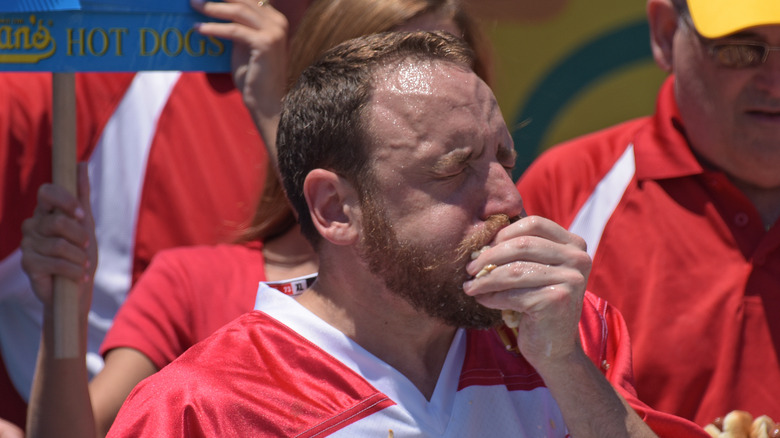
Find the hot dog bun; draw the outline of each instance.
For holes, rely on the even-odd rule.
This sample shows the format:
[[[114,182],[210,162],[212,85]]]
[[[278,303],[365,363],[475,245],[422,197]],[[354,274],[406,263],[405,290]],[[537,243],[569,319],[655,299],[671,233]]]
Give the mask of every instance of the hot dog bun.
[[[763,415],[754,419],[750,413],[739,410],[730,411],[725,417],[715,419],[712,424],[705,426],[704,429],[712,438],[780,438],[780,425],[776,424],[769,416]]]

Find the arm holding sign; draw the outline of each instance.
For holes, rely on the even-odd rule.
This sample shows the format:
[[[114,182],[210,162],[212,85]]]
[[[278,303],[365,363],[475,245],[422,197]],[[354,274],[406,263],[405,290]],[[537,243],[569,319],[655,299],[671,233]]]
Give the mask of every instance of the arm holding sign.
[[[86,361],[86,330],[97,258],[95,227],[89,203],[89,186],[86,165],[82,163],[79,167],[78,199],[58,185],[46,184],[39,189],[38,201],[34,215],[23,224],[22,263],[37,296],[44,305],[44,322],[42,339],[30,402],[27,428],[28,436],[67,436],[80,437],[105,436],[120,406],[133,387],[141,380],[157,371],[149,359],[139,352],[129,349],[119,349],[106,356],[106,367],[88,384]],[[79,356],[72,358],[59,358],[54,355],[52,287],[54,275],[60,275],[77,283],[79,291]]]
[[[23,223],[24,237],[22,241],[22,265],[29,277],[35,294],[43,302],[43,335],[38,357],[38,365],[31,397],[27,428],[30,436],[55,436],[65,431],[71,431],[74,436],[93,436],[95,428],[87,385],[88,375],[86,365],[86,334],[88,313],[91,302],[93,276],[97,262],[96,242],[90,205],[86,166],[80,165],[78,178],[78,199],[60,186],[46,184],[40,188],[38,197],[39,201],[33,217]],[[57,358],[54,351],[53,300],[53,279],[55,275],[70,279],[78,285],[79,355],[71,358]]]
[[[235,44],[232,53],[231,65],[235,86],[241,91],[245,104],[249,109],[266,146],[269,158],[274,161],[275,169],[276,151],[275,141],[282,99],[287,89],[288,57],[288,22],[284,15],[267,2],[258,3],[250,0],[228,0],[224,2],[204,2],[204,0],[191,0],[192,6],[201,12],[216,19],[226,20],[226,23],[214,22],[199,24],[198,31],[203,35],[232,40]]]

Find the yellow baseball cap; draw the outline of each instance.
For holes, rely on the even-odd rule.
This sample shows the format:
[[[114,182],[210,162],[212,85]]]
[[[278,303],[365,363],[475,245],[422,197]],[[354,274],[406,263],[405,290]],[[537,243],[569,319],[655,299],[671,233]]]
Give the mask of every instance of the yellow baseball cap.
[[[780,25],[780,0],[687,0],[688,5],[692,19],[697,31],[706,38],[718,38],[752,27],[766,25]]]

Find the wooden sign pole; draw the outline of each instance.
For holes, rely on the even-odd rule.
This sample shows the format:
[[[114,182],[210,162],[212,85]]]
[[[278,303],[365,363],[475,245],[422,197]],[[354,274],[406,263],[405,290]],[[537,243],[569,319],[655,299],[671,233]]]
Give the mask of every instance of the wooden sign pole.
[[[75,195],[77,191],[76,162],[76,116],[75,77],[74,73],[53,73],[53,96],[52,133],[53,137],[52,156],[52,174],[53,182],[65,188]],[[76,282],[56,275],[53,285],[54,327],[55,332],[54,347],[54,356],[61,359],[79,357],[78,308],[78,290]]]

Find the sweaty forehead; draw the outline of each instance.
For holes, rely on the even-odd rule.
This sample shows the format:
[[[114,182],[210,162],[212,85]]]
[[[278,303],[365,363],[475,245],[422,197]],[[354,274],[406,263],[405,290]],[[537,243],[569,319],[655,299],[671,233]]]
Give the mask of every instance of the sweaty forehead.
[[[489,121],[501,116],[490,88],[469,69],[452,63],[440,61],[415,61],[407,60],[396,65],[383,67],[377,71],[368,110],[371,125],[378,128],[389,123],[393,128],[429,131],[442,126],[436,123],[436,119],[449,125],[460,118],[473,122],[477,120]]]
[[[379,68],[375,74],[374,87],[374,97],[378,100],[396,97],[402,97],[407,100],[413,98],[422,99],[433,96],[448,97],[456,97],[442,92],[452,88],[462,90],[469,89],[476,92],[479,87],[481,80],[469,69],[453,63],[435,60],[404,60],[397,64]],[[459,95],[464,102],[475,99],[476,94]],[[479,93],[484,97],[484,93]]]

